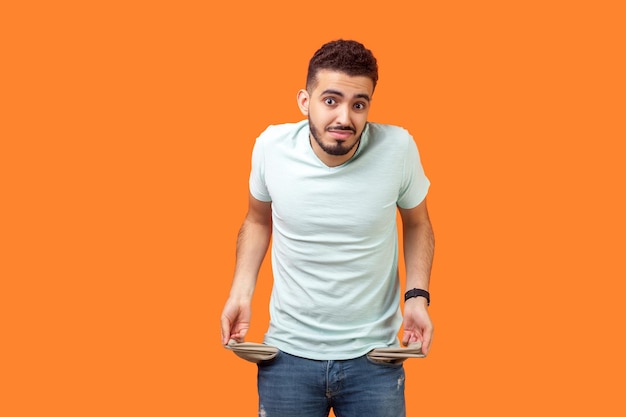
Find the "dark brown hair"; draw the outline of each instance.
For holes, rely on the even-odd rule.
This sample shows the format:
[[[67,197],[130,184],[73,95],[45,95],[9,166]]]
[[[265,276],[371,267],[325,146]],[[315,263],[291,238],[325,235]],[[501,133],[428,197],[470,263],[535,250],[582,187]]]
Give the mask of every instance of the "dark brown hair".
[[[318,50],[315,53],[309,62],[306,84],[307,91],[314,89],[317,82],[316,76],[318,71],[322,69],[342,72],[350,76],[365,76],[371,78],[375,89],[378,78],[378,68],[376,59],[370,50],[364,47],[364,45],[356,41],[339,39],[325,44]]]

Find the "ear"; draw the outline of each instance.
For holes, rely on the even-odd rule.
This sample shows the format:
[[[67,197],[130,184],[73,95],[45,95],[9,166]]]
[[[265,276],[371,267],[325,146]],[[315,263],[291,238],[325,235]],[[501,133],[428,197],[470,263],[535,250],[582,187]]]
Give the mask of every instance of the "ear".
[[[304,116],[308,116],[309,107],[310,99],[308,92],[304,89],[302,89],[298,91],[297,96],[297,100],[300,110]]]

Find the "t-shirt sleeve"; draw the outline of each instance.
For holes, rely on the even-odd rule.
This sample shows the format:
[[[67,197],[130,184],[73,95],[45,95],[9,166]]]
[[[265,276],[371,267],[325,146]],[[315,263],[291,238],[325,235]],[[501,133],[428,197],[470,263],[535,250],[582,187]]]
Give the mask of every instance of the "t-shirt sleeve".
[[[405,154],[403,172],[403,176],[397,205],[402,208],[407,209],[413,208],[420,204],[426,197],[430,185],[430,181],[426,176],[420,160],[420,157],[416,143],[410,135],[407,141],[407,150]]]
[[[272,200],[265,180],[265,165],[266,161],[265,154],[265,141],[262,135],[257,138],[252,152],[251,169],[249,180],[249,186],[250,192],[254,198],[261,201],[268,202]]]

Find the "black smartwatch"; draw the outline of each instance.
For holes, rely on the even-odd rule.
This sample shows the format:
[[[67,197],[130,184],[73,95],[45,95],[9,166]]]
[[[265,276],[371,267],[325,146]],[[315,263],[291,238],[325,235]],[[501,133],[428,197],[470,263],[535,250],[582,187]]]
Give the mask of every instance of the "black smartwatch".
[[[421,289],[414,288],[409,290],[405,293],[405,303],[408,299],[416,297],[425,297],[427,301],[427,306],[431,305],[430,304],[430,295],[428,291]]]

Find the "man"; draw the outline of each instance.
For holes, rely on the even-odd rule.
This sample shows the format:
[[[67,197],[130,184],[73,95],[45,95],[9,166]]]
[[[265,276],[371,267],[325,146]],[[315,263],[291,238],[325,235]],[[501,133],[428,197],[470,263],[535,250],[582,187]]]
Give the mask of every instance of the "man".
[[[338,40],[323,45],[310,60],[305,90],[297,93],[298,106],[307,120],[297,123],[271,126],[258,137],[253,151],[248,212],[238,235],[236,264],[231,291],[221,317],[222,342],[243,341],[249,327],[251,315],[250,307],[258,273],[272,236],[272,262],[274,283],[270,304],[270,323],[264,342],[278,348],[277,357],[258,364],[259,415],[270,417],[289,417],[327,416],[332,408],[337,417],[392,417],[405,415],[403,363],[381,363],[368,358],[367,353],[376,348],[399,347],[398,330],[403,326],[402,341],[405,346],[420,341],[424,355],[429,352],[433,330],[427,307],[430,300],[428,288],[434,248],[434,239],[426,205],[429,182],[423,171],[416,145],[409,133],[402,128],[367,122],[378,77],[377,61],[369,50],[356,41]],[[398,267],[398,238],[395,211],[401,212],[407,292],[402,318]]]

